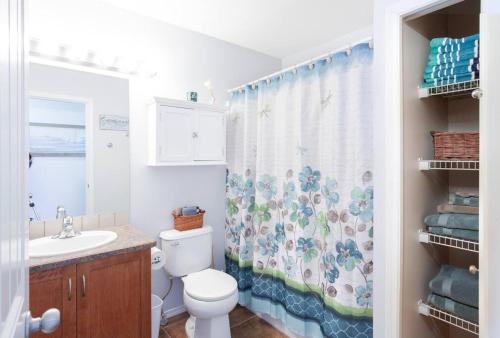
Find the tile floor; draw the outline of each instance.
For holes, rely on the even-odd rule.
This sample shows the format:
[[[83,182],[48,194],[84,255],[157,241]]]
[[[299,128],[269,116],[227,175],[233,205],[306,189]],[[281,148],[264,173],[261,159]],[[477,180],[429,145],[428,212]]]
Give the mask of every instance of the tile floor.
[[[287,336],[279,331],[247,309],[238,305],[229,315],[232,338],[286,338]],[[159,338],[186,338],[185,329],[185,323],[188,317],[188,313],[184,313],[171,318],[166,326],[161,327]]]

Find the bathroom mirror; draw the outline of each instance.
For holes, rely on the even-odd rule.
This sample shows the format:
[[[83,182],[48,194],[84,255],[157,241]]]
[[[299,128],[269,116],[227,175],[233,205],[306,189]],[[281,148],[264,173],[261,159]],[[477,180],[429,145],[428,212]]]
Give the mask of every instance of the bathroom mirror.
[[[127,79],[70,69],[44,64],[31,63],[28,78],[29,99],[28,103],[29,123],[28,132],[30,157],[26,188],[29,200],[29,213],[30,221],[38,221],[55,219],[57,206],[63,206],[67,215],[76,216],[117,213],[128,213],[130,201],[129,196],[129,136],[128,129],[129,107],[129,84]]]

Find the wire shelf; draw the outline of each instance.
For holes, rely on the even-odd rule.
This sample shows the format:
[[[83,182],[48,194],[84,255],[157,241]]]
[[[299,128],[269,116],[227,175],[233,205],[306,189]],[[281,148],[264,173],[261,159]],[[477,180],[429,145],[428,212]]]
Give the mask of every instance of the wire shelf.
[[[471,94],[474,90],[479,88],[479,79],[475,79],[477,80],[472,80],[445,85],[426,88],[419,88],[418,92],[419,94],[419,98],[424,98],[432,96],[436,96],[451,97],[462,96]]]
[[[419,230],[419,241],[422,243],[426,243],[444,246],[458,249],[471,252],[479,253],[479,242],[475,241],[456,238],[447,236],[439,235],[427,232],[424,230]]]
[[[457,160],[419,160],[419,170],[425,171],[426,170],[458,170],[475,171],[479,171],[479,161]]]
[[[431,305],[425,303],[420,300],[418,303],[418,310],[420,314],[434,318],[447,323],[453,326],[457,327],[474,334],[479,335],[479,325],[456,316],[450,313],[441,310]]]

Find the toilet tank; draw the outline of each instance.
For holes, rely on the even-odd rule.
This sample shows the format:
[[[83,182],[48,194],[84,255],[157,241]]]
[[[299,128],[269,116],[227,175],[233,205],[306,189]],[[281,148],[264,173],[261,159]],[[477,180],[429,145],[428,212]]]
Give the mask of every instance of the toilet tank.
[[[182,231],[174,230],[168,230],[160,233],[161,245],[162,250],[165,254],[165,263],[164,267],[169,274],[174,277],[179,277],[184,276],[190,273],[200,271],[209,268],[212,262],[212,237],[213,229],[209,225],[198,229]]]

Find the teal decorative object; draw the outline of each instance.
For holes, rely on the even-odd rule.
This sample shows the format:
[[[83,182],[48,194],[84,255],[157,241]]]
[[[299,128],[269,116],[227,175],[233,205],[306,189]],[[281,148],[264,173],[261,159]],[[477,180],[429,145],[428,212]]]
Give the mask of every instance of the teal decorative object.
[[[197,92],[193,92],[189,91],[188,93],[187,91],[187,99],[188,101],[197,102],[197,96],[198,98]]]

